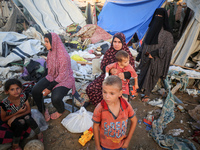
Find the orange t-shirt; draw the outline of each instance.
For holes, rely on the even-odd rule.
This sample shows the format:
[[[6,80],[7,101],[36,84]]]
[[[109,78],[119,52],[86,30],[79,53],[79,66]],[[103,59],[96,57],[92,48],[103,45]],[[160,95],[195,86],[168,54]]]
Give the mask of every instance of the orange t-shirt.
[[[126,137],[127,124],[128,120],[129,119],[135,116],[135,115],[134,111],[132,107],[127,101],[120,97],[120,108],[121,106],[119,113],[117,117],[109,110],[108,106],[104,100],[100,101],[102,102],[98,104],[94,111],[92,120],[96,123],[99,123],[100,127],[100,140],[101,146],[102,146],[109,149],[116,149],[121,148],[124,142],[124,138]]]
[[[126,72],[130,72],[131,73],[131,77],[134,78],[138,77],[137,76],[137,74],[134,69],[130,64],[127,66],[123,68],[120,68],[119,64],[116,62],[111,64],[110,64],[106,66],[106,72],[110,72],[108,71],[113,68],[117,69],[117,73],[116,75],[118,75],[120,73]],[[129,95],[129,79],[123,79],[122,82],[122,86],[123,94],[125,94]]]

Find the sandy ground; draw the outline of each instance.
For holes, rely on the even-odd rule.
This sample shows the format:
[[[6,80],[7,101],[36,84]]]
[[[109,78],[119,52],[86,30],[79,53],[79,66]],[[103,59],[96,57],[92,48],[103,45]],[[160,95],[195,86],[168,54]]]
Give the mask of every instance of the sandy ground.
[[[47,130],[43,132],[44,136],[44,144],[45,150],[95,150],[95,141],[93,140],[89,141],[84,147],[79,144],[78,141],[79,137],[83,134],[71,133],[61,124],[62,119],[66,117],[70,112],[66,110],[65,112],[59,119],[55,120],[51,120],[48,122],[49,126]],[[164,134],[168,133],[169,130],[176,129],[181,129],[185,131],[177,137],[186,138],[188,139],[193,133],[193,130],[188,122],[195,122],[190,116],[187,111],[188,110],[193,109],[199,104],[198,99],[199,101],[200,97],[195,97],[190,96],[186,93],[176,92],[176,96],[183,101],[186,105],[186,111],[182,113],[177,109],[175,109],[175,118],[172,122],[168,124],[166,129],[164,130]],[[158,146],[158,145],[148,133],[148,131],[146,131],[146,125],[142,122],[137,124],[136,129],[132,137],[128,150],[158,150],[162,149],[162,148]],[[136,113],[138,120],[143,120],[143,118],[147,116],[148,112],[154,110],[162,110],[158,107],[155,107],[141,101],[139,95],[136,99],[130,102],[134,109]],[[92,112],[94,110],[94,106],[90,104],[87,108],[87,110]],[[158,94],[153,94],[149,97],[152,99],[160,97],[160,95]],[[200,150],[200,145],[197,143],[191,140],[194,144],[197,150],[199,149]],[[56,110],[54,108],[50,107],[50,113],[52,113]],[[30,139],[22,142],[22,147],[27,143]]]

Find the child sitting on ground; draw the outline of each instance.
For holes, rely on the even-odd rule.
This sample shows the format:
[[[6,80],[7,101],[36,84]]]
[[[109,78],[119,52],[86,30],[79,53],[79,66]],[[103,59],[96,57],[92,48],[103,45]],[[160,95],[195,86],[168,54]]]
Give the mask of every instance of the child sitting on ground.
[[[135,129],[137,123],[137,119],[135,115],[134,111],[131,105],[125,100],[121,97],[122,95],[122,83],[121,79],[117,76],[112,75],[112,76],[107,77],[103,82],[102,89],[103,99],[96,107],[94,111],[93,117],[92,119],[94,123],[93,127],[96,149],[97,150],[113,150],[111,149],[120,150],[125,150],[128,146]],[[127,125],[128,119],[130,119],[131,123],[129,131],[127,137],[126,135]]]
[[[122,81],[123,97],[126,100],[128,100],[128,96],[130,95],[129,87],[129,83],[130,79],[125,79],[124,76],[124,72],[129,72],[131,73],[131,77],[134,78],[135,83],[133,87],[133,91],[132,91],[131,95],[133,95],[133,98],[131,99],[134,99],[136,94],[136,90],[140,87],[138,87],[138,82],[137,75],[134,69],[129,63],[129,55],[126,51],[120,50],[122,51],[117,52],[115,56],[117,62],[111,64],[106,66],[106,74],[105,78],[107,78],[109,75],[109,71],[114,68],[115,70],[116,68],[115,74],[111,74],[114,75],[119,76]]]
[[[20,141],[20,137],[22,133],[27,127],[31,127],[38,136],[38,139],[43,142],[43,135],[40,131],[40,129],[35,121],[31,116],[31,110],[30,105],[27,99],[28,99],[28,95],[22,93],[22,84],[19,80],[15,79],[10,79],[5,82],[4,89],[5,93],[8,94],[8,98],[7,96],[0,104],[1,108],[1,120],[7,122],[14,134],[13,141],[12,150],[21,150],[21,148],[19,146]]]

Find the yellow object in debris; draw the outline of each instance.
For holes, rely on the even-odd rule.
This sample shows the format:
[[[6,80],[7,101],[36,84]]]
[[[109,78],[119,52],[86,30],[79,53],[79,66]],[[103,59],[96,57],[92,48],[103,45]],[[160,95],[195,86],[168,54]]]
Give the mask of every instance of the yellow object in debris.
[[[87,62],[87,60],[86,60],[82,57],[81,57],[77,54],[75,54],[71,56],[71,60],[72,59],[76,61],[82,61]]]
[[[82,146],[86,146],[84,145],[89,141],[90,141],[93,136],[93,131],[92,126],[90,129],[85,131],[84,133],[83,131],[83,136],[82,134],[81,139],[80,137],[78,141]]]

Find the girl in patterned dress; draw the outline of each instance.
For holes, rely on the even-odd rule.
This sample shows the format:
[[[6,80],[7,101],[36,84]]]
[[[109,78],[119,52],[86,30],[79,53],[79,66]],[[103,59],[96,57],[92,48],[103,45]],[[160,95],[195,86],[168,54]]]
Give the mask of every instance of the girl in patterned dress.
[[[7,123],[10,127],[14,134],[13,141],[12,149],[15,150],[21,150],[20,146],[19,148],[20,137],[23,131],[28,127],[29,127],[38,135],[38,139],[43,142],[43,136],[41,132],[40,133],[40,129],[35,121],[31,116],[31,110],[30,105],[27,99],[28,99],[28,95],[23,93],[22,92],[22,84],[19,80],[15,79],[10,79],[6,81],[4,87],[5,93],[8,94],[8,98],[7,96],[0,104],[1,108],[1,120]]]

